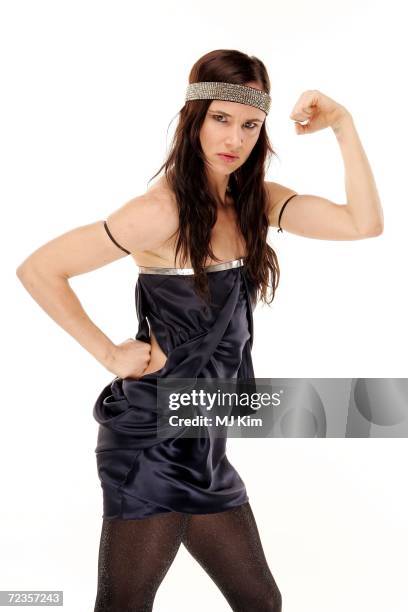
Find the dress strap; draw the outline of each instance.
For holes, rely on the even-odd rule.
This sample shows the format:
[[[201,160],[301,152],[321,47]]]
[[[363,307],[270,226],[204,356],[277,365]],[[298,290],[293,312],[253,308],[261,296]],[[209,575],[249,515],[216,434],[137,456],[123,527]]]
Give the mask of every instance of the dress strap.
[[[104,222],[104,227],[109,237],[115,245],[128,254],[130,254],[130,251],[129,251],[120,245],[112,235],[107,225],[107,223],[105,219]]]
[[[278,219],[278,223],[279,229],[276,231],[280,232],[283,232],[280,223],[283,211],[289,201],[298,194],[294,194],[288,198],[282,206],[279,215]]]

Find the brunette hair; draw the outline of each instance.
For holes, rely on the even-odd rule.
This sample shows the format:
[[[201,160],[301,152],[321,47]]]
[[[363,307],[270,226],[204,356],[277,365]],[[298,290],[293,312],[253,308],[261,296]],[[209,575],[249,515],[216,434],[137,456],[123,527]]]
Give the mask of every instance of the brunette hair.
[[[164,169],[167,181],[176,198],[179,214],[175,259],[180,250],[182,262],[186,262],[188,252],[194,272],[194,285],[198,294],[205,298],[208,294],[208,279],[203,267],[207,257],[219,261],[213,253],[210,242],[212,228],[216,222],[218,197],[210,188],[205,170],[205,158],[200,142],[199,133],[212,100],[189,100],[179,112],[179,119],[167,159],[150,181]],[[238,225],[247,247],[246,266],[254,300],[260,299],[269,304],[273,301],[280,274],[276,252],[267,244],[268,224],[267,210],[268,196],[264,184],[265,168],[276,154],[271,145],[263,121],[257,141],[250,155],[243,165],[230,175],[229,187],[234,203]],[[263,91],[270,93],[270,81],[264,63],[259,59],[236,50],[219,49],[205,54],[193,66],[189,75],[189,83],[204,81],[213,81],[243,84],[255,81],[261,85]],[[267,300],[267,288],[271,286],[271,300]],[[269,276],[272,281],[269,286]]]

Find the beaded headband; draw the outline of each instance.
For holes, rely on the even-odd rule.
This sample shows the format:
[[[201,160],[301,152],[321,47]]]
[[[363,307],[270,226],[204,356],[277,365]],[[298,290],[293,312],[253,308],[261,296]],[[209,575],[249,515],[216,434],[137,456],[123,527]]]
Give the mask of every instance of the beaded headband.
[[[267,93],[258,89],[243,85],[230,83],[218,82],[204,82],[189,83],[186,93],[186,101],[201,99],[215,99],[236,102],[256,107],[268,114],[270,108],[271,98]]]

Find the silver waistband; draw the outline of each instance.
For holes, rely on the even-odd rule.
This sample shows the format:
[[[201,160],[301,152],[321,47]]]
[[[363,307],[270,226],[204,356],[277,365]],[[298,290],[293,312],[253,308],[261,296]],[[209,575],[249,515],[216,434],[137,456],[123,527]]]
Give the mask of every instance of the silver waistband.
[[[177,275],[190,275],[194,274],[194,268],[182,268],[160,267],[153,267],[139,266],[139,274],[154,274]],[[245,262],[245,258],[241,258],[237,259],[210,265],[205,267],[204,270],[207,272],[214,272],[233,268],[237,268],[243,266]]]

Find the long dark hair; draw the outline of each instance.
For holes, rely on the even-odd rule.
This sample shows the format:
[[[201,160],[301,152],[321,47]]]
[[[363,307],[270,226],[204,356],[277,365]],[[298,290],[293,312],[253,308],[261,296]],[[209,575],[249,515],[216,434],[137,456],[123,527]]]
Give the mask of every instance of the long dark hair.
[[[223,204],[209,186],[205,169],[205,158],[200,142],[200,130],[212,100],[189,100],[180,110],[179,119],[167,159],[150,181],[164,169],[167,181],[175,195],[179,212],[175,261],[179,252],[184,265],[189,254],[194,273],[194,283],[197,293],[205,298],[208,294],[208,279],[203,267],[207,257],[219,261],[215,256],[210,245],[211,231],[217,219],[217,205]],[[280,274],[276,253],[267,243],[268,223],[267,212],[268,196],[264,185],[265,167],[276,154],[273,150],[263,121],[258,139],[250,155],[243,165],[230,175],[229,192],[233,199],[239,228],[247,246],[246,268],[256,299],[260,299],[269,304],[273,301]],[[201,57],[192,67],[188,82],[213,81],[243,84],[254,81],[260,83],[263,91],[270,93],[270,80],[262,60],[235,50],[213,50]],[[267,300],[267,289],[271,286],[271,300]]]

